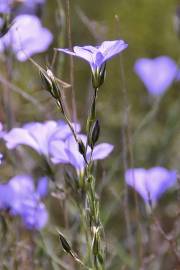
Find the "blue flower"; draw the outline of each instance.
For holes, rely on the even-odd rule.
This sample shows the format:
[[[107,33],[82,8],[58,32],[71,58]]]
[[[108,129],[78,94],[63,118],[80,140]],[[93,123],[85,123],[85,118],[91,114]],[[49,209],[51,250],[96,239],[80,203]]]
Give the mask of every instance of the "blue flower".
[[[136,73],[144,83],[149,93],[154,96],[159,96],[163,94],[170,86],[175,78],[177,73],[177,66],[174,60],[167,56],[161,56],[154,59],[142,58],[138,59],[135,63],[134,68]]]
[[[3,138],[6,142],[6,145],[8,149],[13,149],[20,145],[26,145],[32,148],[36,151],[41,155],[44,155],[47,159],[49,156],[49,149],[51,142],[51,141],[56,140],[60,141],[65,139],[65,138],[71,134],[71,131],[68,125],[63,121],[47,121],[43,123],[34,122],[26,124],[21,128],[14,128],[3,136]],[[76,130],[76,132],[79,132],[80,128],[81,127],[77,124],[73,125]]]
[[[10,12],[10,8],[12,3],[12,0],[0,0],[0,13],[9,13]]]
[[[41,198],[45,196],[48,191],[47,178],[44,177],[39,180],[37,189],[35,189],[33,180],[31,176],[27,175],[19,175],[14,177],[6,184],[0,186],[0,209],[4,209],[4,210],[8,209],[10,213],[14,216],[20,216],[26,228],[31,229],[35,229],[39,230],[43,228],[46,224],[48,219],[48,214],[45,205],[41,202]]]
[[[25,61],[30,57],[35,54],[46,51],[52,42],[53,38],[53,37],[50,31],[42,26],[40,21],[39,18],[33,15],[20,15],[16,17],[12,26],[6,35],[3,36],[0,40],[0,52],[4,52],[3,51],[8,48],[11,48],[14,53],[19,61]]]
[[[5,131],[3,131],[3,126],[1,122],[0,123],[0,139],[3,138],[4,134],[5,136]],[[2,164],[3,158],[4,157],[2,153],[0,151],[0,166]]]
[[[105,41],[99,46],[89,46],[91,45],[79,47],[81,46],[74,46],[72,51],[68,49],[66,49],[58,48],[57,50],[71,55],[79,57],[87,61],[90,65],[91,69],[93,73],[97,71],[95,70],[100,70],[103,65],[108,60],[115,56],[128,47],[128,44],[126,43],[122,40],[115,40],[113,41]]]
[[[176,182],[177,176],[175,171],[170,171],[162,167],[154,167],[152,168],[147,170],[143,168],[128,169],[125,174],[125,179],[127,184],[133,188],[139,193],[146,203],[152,203],[152,204],[156,203],[159,198],[161,197],[164,192],[173,186]]]
[[[45,3],[45,0],[24,0],[20,1],[12,0],[0,0],[0,13],[7,13],[11,12],[13,7],[16,6],[20,7],[21,8],[26,9],[26,13],[29,13],[30,11],[34,11],[34,10],[37,5],[41,5]]]
[[[70,135],[64,142],[58,143],[60,142],[56,140],[52,141],[50,150],[52,157],[51,159],[54,164],[65,163],[71,164],[76,170],[78,174],[82,173],[84,170],[85,166],[85,162],[83,156],[80,154],[77,143],[72,135]],[[93,152],[92,156],[92,160],[98,160],[106,158],[112,151],[113,149],[113,145],[106,143],[102,143],[95,146]],[[78,137],[79,139],[80,137],[84,144],[86,144],[87,138],[85,135],[79,134]],[[91,151],[90,147],[88,145],[87,152],[87,157],[86,155],[87,160],[89,160]]]
[[[37,192],[42,199],[44,197],[47,196],[48,190],[48,181],[47,177],[43,177],[39,179],[36,192]]]
[[[4,184],[0,184],[0,210],[5,210],[9,208],[9,202],[11,201],[12,197],[12,191],[11,187],[10,189],[8,185]]]

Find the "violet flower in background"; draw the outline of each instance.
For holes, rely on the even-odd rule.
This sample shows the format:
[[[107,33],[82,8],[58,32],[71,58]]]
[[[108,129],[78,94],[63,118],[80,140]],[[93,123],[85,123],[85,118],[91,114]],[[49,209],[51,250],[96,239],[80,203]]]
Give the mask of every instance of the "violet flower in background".
[[[7,209],[12,215],[16,216],[16,215],[20,216],[26,228],[31,229],[35,229],[39,230],[43,228],[46,224],[48,219],[48,214],[45,205],[41,202],[41,198],[47,195],[48,189],[48,181],[46,177],[39,178],[37,190],[35,189],[33,180],[31,176],[27,175],[19,175],[14,177],[6,184],[0,186],[0,208],[5,210]]]
[[[80,154],[79,149],[77,143],[72,135],[68,137],[67,138],[64,143],[57,141],[55,140],[51,142],[51,146],[50,149],[52,157],[51,159],[54,164],[64,163],[71,164],[76,170],[78,174],[79,174],[83,173],[85,166],[85,162],[83,156]],[[113,145],[106,143],[102,143],[95,146],[93,152],[92,156],[92,160],[98,160],[106,158],[112,151],[113,149]],[[82,140],[84,144],[86,144],[87,138],[87,136],[80,134],[77,136]],[[87,150],[87,154],[86,157],[89,162],[91,150],[89,146],[88,146]]]
[[[14,10],[12,9],[15,7],[21,8],[22,6],[22,10],[27,12],[26,13],[28,14],[35,10],[38,4],[39,5],[43,5],[45,2],[45,0],[20,0],[22,1],[16,0],[0,0],[0,13],[9,13]]]
[[[1,165],[3,161],[4,156],[0,151],[0,165]]]
[[[139,168],[129,169],[128,169],[125,174],[125,179],[127,184],[133,188],[139,193],[146,203],[150,203],[155,204],[160,197],[161,197],[163,193],[173,186],[176,182],[177,176],[175,171],[171,171],[166,169],[162,167],[154,167],[150,169]]]
[[[5,131],[3,131],[3,126],[1,122],[0,123],[0,139],[3,138],[4,134],[5,136]],[[2,163],[4,155],[0,152],[0,166]]]
[[[6,145],[8,149],[13,149],[19,146],[20,145],[26,145],[32,148],[41,155],[44,155],[47,159],[49,156],[49,152],[50,142],[53,140],[59,140],[57,141],[65,140],[65,138],[71,134],[71,131],[68,125],[63,121],[47,121],[43,123],[34,122],[26,124],[21,128],[14,128],[10,131],[4,135],[3,139],[6,141]],[[73,125],[77,132],[81,131],[80,130],[80,125],[78,124],[73,124]]]
[[[13,0],[0,0],[0,13],[9,13],[11,9],[11,5]]]
[[[6,133],[3,129],[3,125],[0,121],[0,139],[3,138]]]
[[[36,4],[43,4],[47,1],[45,0],[24,0],[23,3],[29,6],[32,6]]]
[[[28,14],[41,15],[41,13],[44,3],[45,5],[46,0],[25,0],[20,4],[19,4],[15,10],[12,10],[15,12],[16,16],[20,14]]]
[[[161,56],[154,59],[142,58],[139,59],[135,62],[134,69],[137,75],[138,75],[145,85],[149,93],[154,96],[159,96],[165,93],[172,83],[176,77],[177,73],[177,67],[176,62],[169,57],[167,56]]]
[[[95,70],[100,70],[103,65],[105,62],[121,52],[128,47],[128,44],[126,43],[122,40],[115,40],[113,41],[105,41],[99,46],[89,46],[91,45],[79,47],[81,46],[74,46],[72,51],[68,49],[66,49],[58,48],[57,50],[71,55],[79,57],[87,61],[90,65],[91,69],[93,73],[97,71]]]
[[[3,52],[5,48],[11,48],[14,53],[19,61],[25,61],[30,57],[35,54],[40,53],[46,51],[52,42],[53,38],[53,37],[50,31],[42,26],[40,21],[37,16],[31,15],[18,15],[14,20],[14,22],[12,26],[6,35],[3,36],[0,40],[0,52]]]
[[[7,210],[9,207],[9,202],[11,201],[12,197],[12,191],[7,184],[0,184],[0,210]]]

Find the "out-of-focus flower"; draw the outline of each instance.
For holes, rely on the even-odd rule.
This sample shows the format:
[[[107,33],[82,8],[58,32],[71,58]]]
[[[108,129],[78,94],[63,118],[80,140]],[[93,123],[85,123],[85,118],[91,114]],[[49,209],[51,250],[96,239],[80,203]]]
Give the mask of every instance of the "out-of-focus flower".
[[[3,126],[1,122],[0,123],[0,139],[4,137],[3,136],[5,135],[5,132],[3,130]],[[0,152],[0,166],[2,163],[4,155]]]
[[[4,184],[0,184],[0,210],[8,209],[9,207],[9,203],[12,198],[12,190],[7,186],[9,185]]]
[[[35,4],[44,4],[46,0],[21,0],[22,2],[23,3],[27,5],[32,6]]]
[[[146,203],[150,203],[154,204],[161,196],[164,192],[173,186],[176,182],[176,177],[177,179],[176,173],[175,171],[171,171],[166,169],[162,167],[154,167],[152,168],[147,170],[143,168],[128,169],[125,174],[125,177],[126,183],[136,190],[139,193]]]
[[[85,162],[83,157],[80,153],[79,150],[78,145],[73,136],[71,134],[63,143],[59,143],[59,141],[53,140],[51,144],[50,150],[52,157],[52,162],[56,164],[61,163],[68,163],[72,165],[76,170],[79,175],[83,171],[85,166]],[[106,158],[112,151],[113,149],[113,145],[106,143],[102,143],[100,144],[95,146],[92,155],[92,160],[98,160]],[[85,135],[79,134],[78,137],[79,138],[83,141],[84,145],[86,144],[87,138]],[[88,162],[90,158],[91,151],[90,147],[88,145],[86,158]]]
[[[0,164],[1,166],[4,156],[1,152],[0,154]]]
[[[0,0],[0,13],[9,13],[10,11],[11,5],[13,0]]]
[[[136,73],[144,83],[149,93],[154,96],[159,96],[163,94],[170,86],[175,78],[177,73],[177,66],[174,60],[167,56],[161,56],[154,59],[142,58],[138,59],[135,63],[135,64],[134,68]]]
[[[42,27],[41,22],[36,16],[30,15],[20,15],[15,18],[15,19],[12,26],[6,35],[3,36],[0,40],[0,52],[3,52],[5,48],[11,48],[14,53],[19,61],[25,61],[30,57],[35,54],[46,51],[51,43],[52,43],[53,37],[50,31],[46,28]]]
[[[37,5],[43,5],[45,2],[45,0],[0,0],[0,13],[9,13],[16,7],[26,9],[27,13],[28,13],[35,9]]]
[[[60,140],[65,140],[65,138],[71,134],[71,131],[68,125],[63,121],[47,121],[43,123],[34,122],[26,124],[21,128],[14,128],[3,137],[6,142],[6,145],[8,149],[13,149],[17,147],[19,145],[26,145],[32,148],[40,154],[43,155],[48,158],[49,156],[49,149],[51,141],[55,140],[62,141]],[[76,127],[75,128],[78,133],[81,127],[77,124],[72,126]]]
[[[79,57],[87,61],[90,65],[94,77],[104,77],[104,67],[103,67],[107,60],[109,60],[113,57],[121,52],[128,47],[128,44],[126,43],[122,40],[116,40],[112,41],[105,41],[99,46],[90,46],[90,45],[79,47],[81,46],[74,46],[72,51],[68,49],[58,48],[57,50],[74,56]],[[103,81],[103,78],[98,79]]]
[[[19,175],[14,177],[6,184],[0,186],[0,209],[8,209],[12,215],[18,215],[21,217],[24,224],[28,229],[37,229],[37,230],[41,229],[46,225],[48,218],[48,214],[45,205],[41,202],[41,198],[47,193],[48,189],[47,183],[47,179],[44,177],[39,180],[38,184],[43,185],[43,195],[42,193],[42,189],[35,189],[33,180],[31,176],[27,175]]]
[[[36,198],[36,196],[31,195],[30,197],[23,201],[22,206],[22,212],[21,214],[22,220],[24,224],[27,229],[34,229],[39,230],[43,228],[47,223],[48,219],[48,214],[45,206],[42,202],[38,202]]]
[[[37,192],[41,198],[45,197],[47,195],[48,191],[48,181],[47,177],[43,177],[39,179],[37,187]]]
[[[20,14],[32,14],[41,15],[41,13],[44,3],[45,5],[45,0],[18,0],[18,3],[15,5],[14,6],[13,12],[14,12],[16,16]]]
[[[3,130],[3,125],[0,121],[0,138],[2,138],[4,136],[5,132]]]

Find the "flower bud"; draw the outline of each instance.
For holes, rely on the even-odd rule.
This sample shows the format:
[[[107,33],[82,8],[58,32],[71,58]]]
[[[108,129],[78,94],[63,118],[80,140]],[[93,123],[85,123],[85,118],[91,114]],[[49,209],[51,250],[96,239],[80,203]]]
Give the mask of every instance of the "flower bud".
[[[69,244],[65,238],[60,232],[59,234],[60,240],[63,248],[67,253],[71,253],[72,252],[71,248]]]
[[[60,90],[58,86],[55,78],[51,70],[50,69],[46,69],[48,70],[46,71],[42,69],[40,69],[40,75],[45,88],[56,100],[59,100],[61,96],[60,95]]]
[[[90,138],[90,145],[92,150],[94,147],[94,146],[98,140],[100,132],[100,127],[99,122],[100,121],[96,120],[92,128],[92,130]]]
[[[99,228],[95,228],[97,227],[93,228],[94,234],[92,246],[93,253],[96,257],[99,253],[100,249],[100,246],[99,239],[100,241],[99,236]]]
[[[78,141],[78,148],[80,153],[83,157],[86,163],[87,163],[86,154],[86,148],[82,140],[79,138]]]

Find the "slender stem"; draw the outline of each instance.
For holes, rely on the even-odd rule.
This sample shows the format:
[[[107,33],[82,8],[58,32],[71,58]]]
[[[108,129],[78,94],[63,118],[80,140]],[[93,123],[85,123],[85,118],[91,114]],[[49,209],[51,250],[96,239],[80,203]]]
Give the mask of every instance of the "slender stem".
[[[95,184],[95,179],[92,174],[92,161],[93,147],[91,150],[90,157],[87,164],[86,163],[85,174],[86,179],[85,180],[87,184],[86,197],[85,199],[88,206],[90,212],[89,215],[91,220],[90,225],[90,233],[92,244],[92,264],[95,270],[103,270],[104,268],[104,263],[100,265],[98,256],[102,255],[103,249],[101,244],[102,240],[101,238],[102,236],[102,227],[99,214],[99,202],[97,198],[96,199]],[[96,104],[97,98],[98,88],[94,88],[94,93],[92,101],[87,120],[86,129],[87,133],[86,152],[87,155],[87,149],[89,141],[91,134],[91,130],[92,126],[96,119]],[[96,249],[95,247],[96,244]]]
[[[94,94],[87,121],[87,140],[85,148],[85,154],[83,156],[85,163],[85,170],[83,176],[83,183],[82,190],[85,196],[84,206],[84,210],[80,211],[81,215],[82,224],[85,229],[86,240],[87,244],[87,257],[90,262],[91,260],[91,264],[93,269],[100,270],[104,270],[104,262],[100,262],[100,256],[103,258],[102,254],[103,250],[101,243],[102,228],[99,215],[99,202],[96,197],[95,188],[95,180],[92,174],[92,156],[93,148],[91,151],[90,160],[87,161],[86,157],[90,135],[91,129],[96,117],[96,104],[98,87],[94,89]],[[68,117],[65,110],[62,97],[59,90],[59,96],[57,100],[57,104],[61,110],[62,114],[63,114],[66,121],[69,126],[76,141],[79,145],[79,140],[71,122]],[[87,232],[86,227],[90,229]],[[92,241],[90,245],[89,239]],[[91,248],[91,253],[90,251]]]

